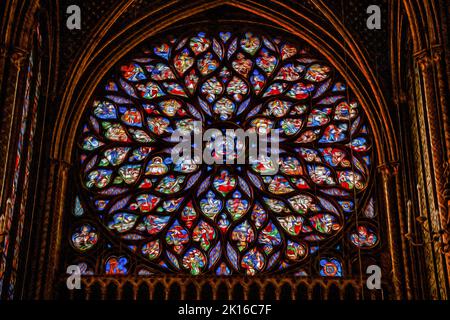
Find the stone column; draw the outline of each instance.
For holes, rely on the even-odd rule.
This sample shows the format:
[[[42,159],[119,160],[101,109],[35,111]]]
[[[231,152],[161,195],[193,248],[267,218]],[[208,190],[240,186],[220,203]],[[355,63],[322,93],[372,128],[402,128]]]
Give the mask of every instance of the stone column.
[[[447,156],[447,149],[446,151],[448,123],[443,122],[449,118],[441,111],[445,111],[446,107],[438,105],[443,102],[446,103],[444,95],[441,95],[439,81],[439,76],[436,76],[436,70],[441,68],[435,65],[440,62],[439,51],[431,52],[428,50],[424,50],[415,55],[416,62],[419,67],[418,79],[421,86],[424,116],[426,123],[430,146],[430,157],[429,170],[426,174],[434,182],[434,186],[425,186],[428,188],[429,200],[433,204],[429,209],[431,224],[430,226],[431,230],[436,231],[443,229],[447,224],[448,216],[448,208],[444,195],[447,181],[444,173],[445,163]],[[438,277],[444,291],[450,279],[450,274],[445,275],[443,266],[438,266]],[[450,270],[450,254],[445,254],[442,257],[447,270]],[[436,252],[436,255],[442,256],[440,252]],[[445,236],[442,241],[448,240]],[[431,191],[435,196],[429,195]],[[442,295],[446,296],[445,291]]]
[[[378,171],[381,178],[382,186],[382,196],[387,224],[387,232],[391,266],[392,270],[391,275],[391,282],[394,288],[395,300],[401,300],[403,296],[401,285],[400,272],[401,264],[400,266],[399,256],[400,250],[397,244],[396,219],[395,220],[392,204],[395,187],[395,182],[393,178],[397,173],[397,164],[386,163],[378,166]]]

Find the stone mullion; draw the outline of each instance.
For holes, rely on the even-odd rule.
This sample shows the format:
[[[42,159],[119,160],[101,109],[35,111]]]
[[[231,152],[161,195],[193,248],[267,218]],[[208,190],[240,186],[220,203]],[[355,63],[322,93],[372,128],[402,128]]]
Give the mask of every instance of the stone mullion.
[[[24,173],[22,183],[22,195],[18,202],[18,211],[17,226],[15,243],[13,244],[11,258],[12,259],[11,278],[8,285],[16,285],[15,281],[20,257],[19,253],[26,220],[26,207],[29,194],[30,179],[32,164],[34,157],[34,136],[36,129],[38,115],[41,84],[40,79],[40,65],[36,76],[37,81],[34,82],[33,95],[30,96],[29,106],[30,114],[30,118],[29,128],[24,136],[23,151],[24,155],[22,157],[24,163],[23,168]]]

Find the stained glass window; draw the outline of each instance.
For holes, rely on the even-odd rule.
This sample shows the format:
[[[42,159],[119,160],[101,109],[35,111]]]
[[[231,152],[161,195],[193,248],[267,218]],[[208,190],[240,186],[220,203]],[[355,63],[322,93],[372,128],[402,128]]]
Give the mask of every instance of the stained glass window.
[[[13,179],[9,196],[6,201],[5,219],[4,223],[0,218],[0,225],[4,224],[5,228],[5,241],[0,244],[0,294],[3,288],[7,288],[7,298],[12,299],[15,295],[18,268],[21,255],[20,247],[22,243],[22,239],[26,215],[26,205],[28,197],[28,191],[31,182],[30,177],[33,155],[34,136],[35,136],[39,103],[41,84],[41,62],[39,58],[39,52],[42,42],[39,24],[35,29],[33,49],[28,59],[24,70],[26,78],[24,95],[21,108],[20,123],[16,146],[15,157],[15,165],[12,174]],[[11,267],[7,267],[8,256],[12,257]],[[15,224],[15,236],[11,233]],[[17,207],[18,215],[13,215]]]
[[[81,128],[77,156],[78,195],[75,199],[69,241],[74,251],[70,263],[79,263],[87,274],[148,274],[157,272],[220,275],[289,272],[301,276],[343,277],[351,270],[352,259],[375,248],[379,242],[372,188],[372,140],[362,107],[336,69],[317,52],[301,41],[287,41],[282,38],[249,32],[197,32],[152,43],[135,50],[111,71],[97,90],[88,109]],[[269,157],[252,164],[174,164],[170,155],[174,144],[169,137],[176,130],[192,131],[194,121],[201,121],[203,129],[242,128],[261,132],[272,129],[279,133],[281,141],[277,173]]]

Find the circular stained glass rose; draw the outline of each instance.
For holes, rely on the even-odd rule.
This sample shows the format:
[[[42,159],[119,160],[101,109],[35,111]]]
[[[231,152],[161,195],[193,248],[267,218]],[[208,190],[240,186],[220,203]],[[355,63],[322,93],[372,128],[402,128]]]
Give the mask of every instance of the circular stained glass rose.
[[[371,143],[362,108],[330,63],[303,44],[293,44],[282,39],[251,33],[206,33],[200,32],[146,47],[133,53],[107,77],[90,104],[83,127],[79,147],[80,176],[83,197],[90,217],[98,220],[118,243],[135,247],[134,254],[150,265],[171,272],[185,272],[195,275],[207,273],[222,275],[236,273],[255,275],[300,265],[307,260],[312,247],[325,246],[343,231],[346,214],[354,208],[354,200],[361,197],[369,182],[370,153]],[[174,163],[171,154],[175,144],[171,138],[174,132],[188,133],[210,129],[222,131],[229,128],[247,130],[262,134],[275,130],[280,136],[279,159],[260,156],[256,162],[211,164],[192,162]],[[361,228],[351,239],[356,244],[370,242]],[[193,148],[208,148],[207,144],[201,142]],[[224,139],[223,145],[231,145],[235,142]],[[220,150],[211,157],[224,157]],[[245,153],[245,146],[239,144],[238,149]],[[331,268],[324,263],[324,271]]]

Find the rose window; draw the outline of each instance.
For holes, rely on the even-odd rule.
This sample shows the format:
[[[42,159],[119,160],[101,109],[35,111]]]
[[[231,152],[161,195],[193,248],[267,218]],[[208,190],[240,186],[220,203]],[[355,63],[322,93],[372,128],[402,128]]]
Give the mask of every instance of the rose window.
[[[369,250],[378,244],[377,224],[362,219],[356,226],[353,220],[358,205],[367,202],[371,181],[371,138],[362,107],[333,66],[311,48],[301,42],[292,43],[281,38],[248,32],[237,33],[225,32],[212,33],[196,32],[182,37],[170,38],[134,51],[108,74],[91,101],[81,130],[77,156],[79,189],[75,210],[76,222],[71,232],[70,240],[81,261],[93,251],[104,259],[102,271],[108,274],[126,274],[134,269],[193,274],[214,274],[218,275],[275,273],[281,270],[301,270],[303,265],[314,263],[321,276],[343,276],[343,263],[335,249],[342,241],[355,250]],[[276,164],[268,157],[260,157],[256,163],[235,164],[174,163],[171,153],[176,143],[170,138],[175,131],[189,133],[195,131],[195,123],[200,123],[200,130],[244,129],[260,133],[275,130],[280,135],[279,156]],[[107,251],[106,257],[100,251],[100,246]],[[193,148],[206,148],[204,143]]]

